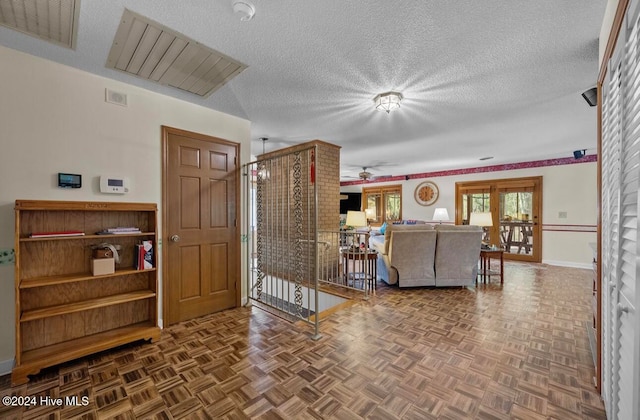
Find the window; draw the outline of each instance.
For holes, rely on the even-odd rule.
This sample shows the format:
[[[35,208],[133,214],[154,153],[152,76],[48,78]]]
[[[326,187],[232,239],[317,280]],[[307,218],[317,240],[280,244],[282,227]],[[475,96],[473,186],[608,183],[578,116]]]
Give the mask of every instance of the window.
[[[371,224],[375,226],[379,226],[385,222],[390,222],[402,220],[402,185],[389,185],[387,186],[379,187],[363,188],[363,210],[374,209],[375,219],[370,219]]]

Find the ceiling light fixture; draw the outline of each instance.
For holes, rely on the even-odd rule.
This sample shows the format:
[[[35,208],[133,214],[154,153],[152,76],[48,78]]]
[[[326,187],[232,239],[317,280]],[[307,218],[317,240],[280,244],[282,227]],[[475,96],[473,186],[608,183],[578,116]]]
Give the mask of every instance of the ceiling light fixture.
[[[257,173],[258,179],[264,180],[268,180],[270,178],[270,174],[267,168],[266,169],[266,164],[264,160],[263,159],[258,165],[258,169]],[[262,142],[262,158],[264,159],[265,149],[265,145],[268,138],[264,137],[260,138]]]
[[[399,108],[400,106],[400,102],[403,98],[403,95],[401,93],[392,91],[379,94],[374,98],[374,102],[377,110],[384,111],[388,113]]]
[[[233,10],[235,14],[240,14],[240,21],[248,21],[252,19],[255,14],[255,8],[253,4],[248,1],[244,0],[233,0]]]

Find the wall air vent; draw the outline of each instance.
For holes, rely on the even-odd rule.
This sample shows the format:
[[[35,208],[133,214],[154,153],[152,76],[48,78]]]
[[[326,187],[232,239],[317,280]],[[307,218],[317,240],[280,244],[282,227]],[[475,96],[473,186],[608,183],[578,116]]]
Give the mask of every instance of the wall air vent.
[[[0,0],[0,25],[4,26],[64,47],[75,49],[80,5],[80,0],[50,0],[46,1],[36,0]]]
[[[119,70],[135,76],[177,88],[206,98],[245,69],[247,66],[147,18],[125,9],[107,60],[107,67]]]

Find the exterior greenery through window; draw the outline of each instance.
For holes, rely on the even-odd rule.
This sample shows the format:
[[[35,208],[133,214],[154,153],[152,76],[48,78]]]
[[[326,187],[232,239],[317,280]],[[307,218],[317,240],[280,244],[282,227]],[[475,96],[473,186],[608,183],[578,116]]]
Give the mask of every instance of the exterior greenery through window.
[[[462,182],[456,183],[456,224],[469,224],[471,213],[484,212],[491,213],[493,225],[485,227],[485,240],[494,246],[504,251],[505,258],[536,262],[541,262],[541,213],[542,177],[521,178]]]
[[[370,223],[375,226],[381,226],[385,221],[389,223],[398,220],[402,220],[402,185],[388,185],[386,186],[363,188],[363,210],[374,209],[375,219],[370,219]]]

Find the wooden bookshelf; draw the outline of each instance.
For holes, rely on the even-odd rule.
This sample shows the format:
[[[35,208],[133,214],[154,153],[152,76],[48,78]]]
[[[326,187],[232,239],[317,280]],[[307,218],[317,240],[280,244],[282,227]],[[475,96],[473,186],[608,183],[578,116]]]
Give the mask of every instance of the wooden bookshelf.
[[[133,264],[135,245],[143,240],[153,240],[157,256],[157,208],[156,204],[100,202],[17,200],[15,204],[15,227],[16,258],[15,271],[16,315],[16,364],[12,373],[12,385],[27,383],[28,375],[37,374],[41,369],[134,341],[159,339],[160,333],[157,323],[157,269],[135,270]],[[91,276],[91,261],[94,247],[104,242],[120,247],[120,262],[113,274]],[[33,232],[61,232],[82,231],[84,236],[29,238]],[[141,232],[109,235],[94,234],[105,229],[120,226],[137,227]]]

